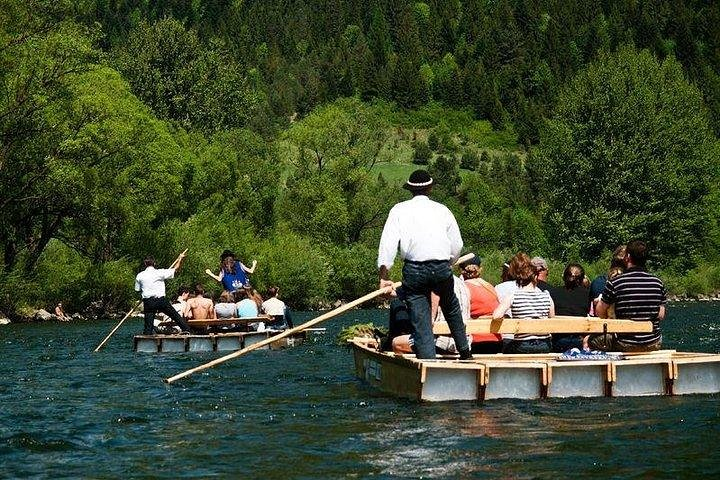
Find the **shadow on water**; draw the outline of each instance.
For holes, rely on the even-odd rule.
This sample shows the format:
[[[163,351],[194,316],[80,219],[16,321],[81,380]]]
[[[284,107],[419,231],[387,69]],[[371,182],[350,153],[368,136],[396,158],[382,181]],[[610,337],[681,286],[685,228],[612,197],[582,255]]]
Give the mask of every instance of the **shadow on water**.
[[[113,326],[113,322],[19,325],[0,327],[0,339],[4,370],[0,383],[0,462],[4,477],[66,478],[71,477],[115,478],[122,477],[176,478],[180,477],[323,478],[537,478],[572,475],[594,478],[713,478],[720,472],[720,455],[715,445],[720,435],[719,397],[706,396],[528,401],[505,400],[488,402],[480,406],[473,403],[422,404],[386,397],[354,378],[349,350],[334,343],[340,328],[353,323],[385,322],[385,311],[359,310],[327,324],[328,332],[298,347],[281,351],[259,351],[167,386],[161,379],[217,357],[211,353],[147,355],[131,353],[132,334],[140,329],[140,320],[128,322],[99,354],[91,351]],[[720,352],[720,305],[712,304],[673,305],[665,325],[665,345],[674,349]]]

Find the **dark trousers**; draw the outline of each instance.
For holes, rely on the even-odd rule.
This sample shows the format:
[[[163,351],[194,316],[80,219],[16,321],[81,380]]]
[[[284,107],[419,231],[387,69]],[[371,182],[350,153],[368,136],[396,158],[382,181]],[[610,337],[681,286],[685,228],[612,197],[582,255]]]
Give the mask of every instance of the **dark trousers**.
[[[403,287],[413,329],[412,338],[414,351],[419,359],[430,359],[435,358],[435,343],[432,328],[430,297],[431,293],[438,295],[440,300],[440,307],[447,322],[459,353],[469,350],[468,342],[459,302],[454,292],[454,281],[451,269],[448,261],[431,261],[419,262],[405,261],[403,268]]]
[[[187,323],[169,302],[166,297],[152,297],[143,299],[144,317],[144,335],[150,335],[154,333],[154,322],[155,314],[159,312],[163,313],[176,323],[184,331],[189,331],[189,326]]]

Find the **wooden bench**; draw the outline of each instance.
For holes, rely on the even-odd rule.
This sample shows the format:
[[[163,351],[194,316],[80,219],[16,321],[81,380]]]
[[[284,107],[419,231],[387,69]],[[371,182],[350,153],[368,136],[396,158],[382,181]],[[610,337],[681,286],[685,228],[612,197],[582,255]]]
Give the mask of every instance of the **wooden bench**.
[[[522,333],[534,334],[571,333],[581,334],[598,333],[647,333],[652,332],[652,321],[639,321],[616,319],[603,319],[596,317],[585,317],[557,316],[552,318],[530,319],[506,318],[495,320],[490,317],[484,317],[468,320],[466,324],[467,334],[481,333],[517,334]],[[433,333],[437,335],[450,335],[450,330],[446,322],[442,321],[433,323]]]
[[[274,317],[264,316],[259,317],[235,318],[205,319],[194,319],[188,320],[189,327],[209,327],[218,326],[241,325],[245,325],[250,323],[265,322],[272,321]]]

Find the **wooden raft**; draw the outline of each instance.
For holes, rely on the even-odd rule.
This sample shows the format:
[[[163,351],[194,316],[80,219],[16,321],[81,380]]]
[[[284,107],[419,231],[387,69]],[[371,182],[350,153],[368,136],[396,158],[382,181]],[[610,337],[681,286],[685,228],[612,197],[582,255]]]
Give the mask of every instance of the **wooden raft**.
[[[529,319],[508,318],[496,319],[489,317],[483,317],[466,321],[466,330],[468,334],[477,333],[517,334],[522,333],[537,334],[570,333],[584,334],[593,333],[647,333],[652,332],[652,321],[639,321],[616,319],[603,319],[596,317],[555,316],[551,318]],[[450,330],[446,322],[442,321],[433,323],[433,333],[437,335],[450,335]]]
[[[185,335],[135,335],[134,340],[134,351],[147,353],[207,352],[218,351],[236,351],[277,335],[282,332],[274,330],[266,330],[262,332],[238,332]],[[276,349],[300,345],[306,337],[306,332],[300,332],[295,335],[274,342],[265,348]]]
[[[417,360],[414,355],[398,355],[378,352],[372,344],[374,340],[357,338],[351,341],[357,377],[391,395],[423,401],[489,400],[506,398],[523,399],[582,397],[611,397],[696,394],[711,394],[720,392],[720,355],[715,354],[667,350],[639,353],[625,353],[625,358],[616,360],[578,361],[566,362],[557,360],[557,354],[507,354],[475,355],[472,360],[460,361],[451,356],[428,360]]]

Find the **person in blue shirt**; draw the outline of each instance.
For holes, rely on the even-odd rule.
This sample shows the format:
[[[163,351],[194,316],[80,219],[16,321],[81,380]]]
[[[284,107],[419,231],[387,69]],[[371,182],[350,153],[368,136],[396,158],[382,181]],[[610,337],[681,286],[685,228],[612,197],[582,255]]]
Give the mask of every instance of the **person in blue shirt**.
[[[235,292],[242,288],[250,286],[248,274],[254,273],[257,264],[257,260],[253,260],[251,268],[244,265],[241,261],[237,260],[234,253],[228,250],[224,250],[220,258],[220,271],[218,275],[213,274],[208,268],[205,272],[218,281],[222,283],[224,290],[231,292]]]

